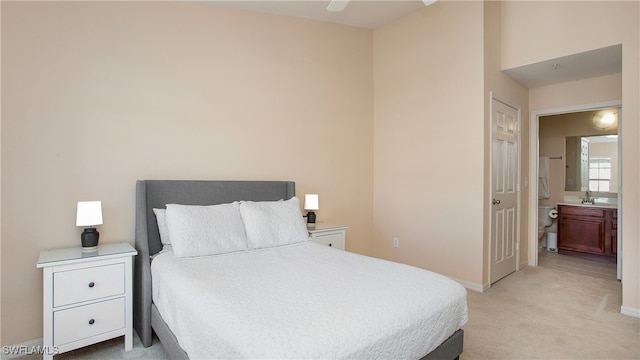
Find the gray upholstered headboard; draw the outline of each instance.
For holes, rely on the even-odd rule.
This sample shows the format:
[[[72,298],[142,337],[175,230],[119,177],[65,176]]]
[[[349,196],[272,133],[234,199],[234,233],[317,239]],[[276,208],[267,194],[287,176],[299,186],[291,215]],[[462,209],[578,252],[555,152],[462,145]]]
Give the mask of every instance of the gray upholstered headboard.
[[[165,204],[210,205],[228,203],[241,200],[258,201],[271,201],[283,199],[289,199],[295,195],[295,183],[290,181],[206,181],[184,180],[138,180],[136,186],[136,203],[135,246],[138,252],[135,263],[134,280],[134,326],[144,346],[150,346],[152,341],[151,318],[151,304],[152,300],[151,283],[150,256],[159,252],[162,248],[156,218],[152,208],[165,208]]]

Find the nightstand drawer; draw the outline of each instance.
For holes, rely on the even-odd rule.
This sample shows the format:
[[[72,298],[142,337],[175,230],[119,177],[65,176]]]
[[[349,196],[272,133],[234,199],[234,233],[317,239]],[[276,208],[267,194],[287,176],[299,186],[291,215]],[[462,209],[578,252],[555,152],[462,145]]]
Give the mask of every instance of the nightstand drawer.
[[[334,232],[319,234],[313,237],[313,241],[321,244],[340,249],[344,250],[345,246],[345,240],[344,231],[340,231],[338,232]]]
[[[108,296],[119,295],[124,293],[125,263],[117,263],[112,265],[82,268],[75,270],[55,272],[53,276],[53,306],[56,307],[101,298]]]
[[[125,302],[124,298],[119,298],[108,301],[101,302],[64,310],[54,312],[53,320],[54,328],[54,346],[58,346],[94,336],[104,333],[120,329],[125,328]]]

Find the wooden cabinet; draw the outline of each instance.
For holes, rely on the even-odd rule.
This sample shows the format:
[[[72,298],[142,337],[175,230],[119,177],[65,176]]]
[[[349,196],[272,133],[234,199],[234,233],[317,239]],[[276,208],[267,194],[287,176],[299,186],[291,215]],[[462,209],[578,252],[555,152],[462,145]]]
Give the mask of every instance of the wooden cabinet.
[[[558,249],[559,253],[579,253],[597,257],[609,260],[615,260],[617,249],[617,209],[601,207],[584,206],[558,205]]]

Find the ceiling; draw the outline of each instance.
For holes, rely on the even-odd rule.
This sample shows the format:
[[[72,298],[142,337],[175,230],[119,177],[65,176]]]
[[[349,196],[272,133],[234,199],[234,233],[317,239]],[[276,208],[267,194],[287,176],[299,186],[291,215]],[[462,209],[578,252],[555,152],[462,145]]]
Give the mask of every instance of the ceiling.
[[[425,7],[424,3],[419,0],[350,0],[344,10],[339,12],[333,12],[325,10],[331,0],[214,0],[203,2],[210,5],[309,19],[371,29],[380,27],[392,21]],[[539,62],[503,71],[526,87],[531,88],[613,74],[622,72],[622,45],[614,45],[608,47]]]
[[[622,72],[622,45],[619,44],[611,46],[540,62],[515,68],[503,70],[507,74],[529,88],[537,87],[566,82],[614,74]]]
[[[237,0],[217,1],[204,1],[212,5],[260,12],[297,17],[370,29],[374,29],[426,6],[421,0],[351,0],[343,11],[333,12],[326,10],[331,0],[281,0],[277,1],[269,0]]]

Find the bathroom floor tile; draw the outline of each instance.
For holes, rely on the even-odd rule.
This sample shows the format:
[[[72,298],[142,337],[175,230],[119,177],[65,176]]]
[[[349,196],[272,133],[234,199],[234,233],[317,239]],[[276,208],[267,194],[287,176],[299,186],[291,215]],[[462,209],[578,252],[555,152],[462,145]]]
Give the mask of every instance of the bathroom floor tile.
[[[617,267],[615,263],[609,263],[583,259],[579,257],[559,254],[540,249],[538,256],[538,262],[539,266],[551,268],[558,270],[599,278],[610,279],[617,279]]]

